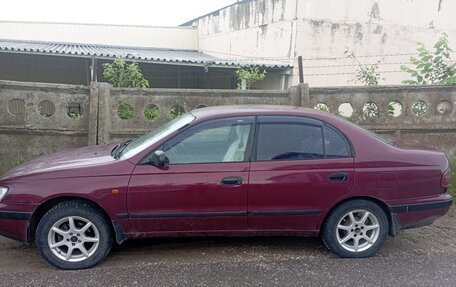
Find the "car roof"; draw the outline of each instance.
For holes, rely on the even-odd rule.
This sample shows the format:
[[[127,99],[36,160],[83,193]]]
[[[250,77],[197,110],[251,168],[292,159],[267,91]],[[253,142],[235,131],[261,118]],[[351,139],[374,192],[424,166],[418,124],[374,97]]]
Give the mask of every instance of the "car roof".
[[[282,116],[291,115],[309,116],[324,120],[327,118],[334,118],[335,116],[330,113],[318,111],[317,110],[303,107],[280,105],[228,105],[226,106],[215,106],[196,109],[191,111],[193,115],[200,119],[217,118],[221,117],[236,116],[259,115],[284,115]]]

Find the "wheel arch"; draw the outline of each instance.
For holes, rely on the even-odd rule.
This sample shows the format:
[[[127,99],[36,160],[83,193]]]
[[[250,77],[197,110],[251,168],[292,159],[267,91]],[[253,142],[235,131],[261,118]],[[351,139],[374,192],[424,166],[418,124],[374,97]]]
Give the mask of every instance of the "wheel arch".
[[[319,237],[323,228],[323,227],[331,214],[336,208],[345,203],[356,200],[367,200],[379,206],[384,211],[386,216],[388,220],[388,234],[394,237],[397,233],[397,220],[391,212],[387,204],[383,201],[377,198],[369,196],[353,196],[355,197],[350,197],[339,201],[330,208],[326,213],[320,222],[320,230]]]
[[[72,201],[78,201],[86,203],[100,212],[107,221],[111,223],[109,226],[113,235],[114,235],[116,240],[119,244],[123,242],[126,238],[126,236],[123,230],[118,223],[112,220],[108,213],[97,203],[94,201],[83,197],[73,196],[61,196],[57,197],[50,198],[39,205],[34,211],[31,217],[30,216],[27,232],[27,242],[35,242],[35,235],[38,224],[46,213],[55,206],[63,202]]]

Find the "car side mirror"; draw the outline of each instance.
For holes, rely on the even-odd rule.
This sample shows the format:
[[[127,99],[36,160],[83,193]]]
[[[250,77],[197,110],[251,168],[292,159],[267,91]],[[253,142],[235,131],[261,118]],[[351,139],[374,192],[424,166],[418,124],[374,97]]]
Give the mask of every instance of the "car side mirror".
[[[152,153],[150,158],[149,163],[155,166],[160,167],[164,166],[167,163],[169,163],[169,161],[164,152],[160,150],[157,150]]]

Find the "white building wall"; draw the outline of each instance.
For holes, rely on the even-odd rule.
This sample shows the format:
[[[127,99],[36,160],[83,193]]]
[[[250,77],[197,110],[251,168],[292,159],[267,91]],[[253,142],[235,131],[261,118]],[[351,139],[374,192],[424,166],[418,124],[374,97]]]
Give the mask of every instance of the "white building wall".
[[[295,22],[295,10],[293,5],[288,5],[287,1],[278,0],[266,0],[264,1],[254,1],[244,4],[238,4],[230,6],[214,14],[199,19],[197,23],[198,29],[199,45],[199,49],[204,52],[208,52],[219,56],[228,55],[234,58],[255,57],[266,57],[282,59],[288,55],[293,58],[292,49],[296,27]]]
[[[144,47],[197,50],[198,48],[198,38],[196,28],[190,27],[163,27],[141,26],[108,25],[88,24],[46,23],[30,22],[22,22],[0,21],[0,39],[47,41],[78,43],[110,45]]]
[[[400,65],[409,63],[409,58],[416,53],[417,42],[422,42],[430,49],[443,32],[449,34],[450,46],[456,50],[456,22],[453,18],[456,12],[456,1],[447,0],[273,0],[257,0],[251,2],[236,4],[219,11],[214,14],[201,18],[197,21],[200,50],[219,56],[238,58],[256,57],[265,60],[289,62],[295,66],[290,85],[298,83],[297,56],[304,57],[304,69],[305,81],[312,86],[332,86],[355,85],[354,80],[357,62],[346,56],[345,51],[352,51],[363,64],[373,64],[379,62],[380,84],[399,84],[409,76],[400,70]]]

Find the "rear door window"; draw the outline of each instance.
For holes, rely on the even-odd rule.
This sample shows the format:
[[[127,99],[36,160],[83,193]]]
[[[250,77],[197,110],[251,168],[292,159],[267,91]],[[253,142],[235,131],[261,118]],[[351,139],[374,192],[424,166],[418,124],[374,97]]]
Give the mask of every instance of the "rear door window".
[[[320,121],[310,119],[302,117],[284,116],[260,116],[258,119],[258,131],[256,151],[256,160],[260,161],[279,160],[292,160],[315,159],[324,158],[324,149],[322,125]]]
[[[311,159],[334,158],[343,158],[352,157],[351,149],[348,141],[339,131],[317,120],[304,117],[286,116],[258,116],[256,147],[254,158],[258,161],[281,160],[300,160]]]

